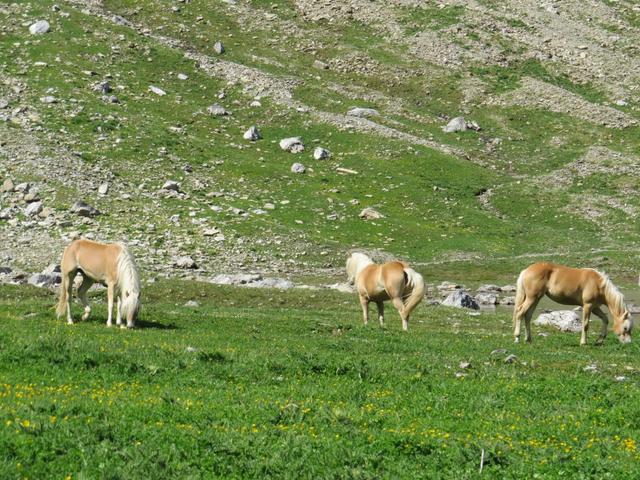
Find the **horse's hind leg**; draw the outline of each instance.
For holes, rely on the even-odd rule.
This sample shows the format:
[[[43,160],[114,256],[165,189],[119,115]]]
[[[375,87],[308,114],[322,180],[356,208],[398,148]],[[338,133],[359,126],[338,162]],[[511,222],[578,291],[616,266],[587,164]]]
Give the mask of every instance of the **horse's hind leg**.
[[[66,298],[67,323],[71,325],[73,322],[71,312],[71,306],[73,290],[73,285],[77,270],[72,270],[67,273],[66,282],[67,293]]]
[[[369,315],[369,309],[368,307],[369,303],[369,299],[364,296],[360,295],[359,299],[363,312],[363,320],[365,325],[369,324],[368,323]]]
[[[530,321],[536,306],[539,300],[539,298],[526,297],[520,305],[516,305],[514,309],[514,334],[515,342],[518,343],[520,339],[521,327],[521,321],[523,317],[525,318],[526,340],[527,342],[531,342],[531,332]]]
[[[83,279],[81,284],[78,290],[78,296],[80,300],[84,307],[84,313],[82,316],[82,321],[87,320],[91,312],[91,308],[88,301],[87,294],[89,289],[94,283],[88,276],[83,274]]]
[[[592,309],[592,313],[599,317],[602,321],[601,333],[596,341],[596,345],[602,345],[606,337],[608,328],[608,318],[604,312],[599,307]]]
[[[393,297],[392,300],[393,304],[398,311],[401,317],[402,323],[402,327],[404,331],[408,331],[408,319],[405,313],[404,303],[401,297]]]
[[[529,343],[533,342],[532,341],[531,326],[531,320],[536,307],[540,299],[538,298],[533,302],[524,316],[525,318],[525,326],[526,332],[525,341]]]
[[[384,326],[384,303],[385,302],[381,301],[376,302],[376,303],[378,311],[378,316],[379,322],[381,326]]]

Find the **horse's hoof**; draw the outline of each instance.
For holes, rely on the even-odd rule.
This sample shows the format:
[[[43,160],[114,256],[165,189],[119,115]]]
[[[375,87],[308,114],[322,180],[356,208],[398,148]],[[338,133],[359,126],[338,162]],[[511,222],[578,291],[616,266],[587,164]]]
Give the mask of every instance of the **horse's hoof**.
[[[519,337],[515,337],[514,342],[515,343],[520,343],[520,339]]]

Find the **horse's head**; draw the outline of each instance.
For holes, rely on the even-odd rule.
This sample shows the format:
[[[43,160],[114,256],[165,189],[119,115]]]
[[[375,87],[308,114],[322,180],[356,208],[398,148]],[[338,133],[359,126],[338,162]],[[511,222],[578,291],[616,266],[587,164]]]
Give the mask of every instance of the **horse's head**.
[[[625,309],[622,313],[614,318],[614,325],[613,329],[618,338],[621,343],[627,343],[631,342],[631,333],[633,326],[633,320],[628,310]]]
[[[140,291],[131,291],[127,290],[123,292],[123,297],[122,312],[124,316],[127,323],[127,327],[131,328],[135,326],[135,322],[137,318],[140,308]]]

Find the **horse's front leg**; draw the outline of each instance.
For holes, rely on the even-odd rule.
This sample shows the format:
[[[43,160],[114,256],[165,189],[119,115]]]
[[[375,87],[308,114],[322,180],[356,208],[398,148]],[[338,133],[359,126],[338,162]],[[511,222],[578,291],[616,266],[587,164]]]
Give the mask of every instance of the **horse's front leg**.
[[[378,311],[378,316],[379,322],[381,326],[384,326],[384,303],[385,302],[381,301],[376,302],[376,303]]]
[[[583,304],[582,325],[582,331],[581,336],[580,345],[587,345],[587,336],[589,325],[589,318],[593,308],[592,304]]]
[[[596,345],[602,345],[606,337],[608,328],[608,318],[604,312],[599,307],[592,309],[592,313],[599,317],[602,321],[601,333],[596,341]]]
[[[360,296],[360,302],[363,312],[363,320],[365,325],[369,324],[368,323],[369,315],[369,311],[368,307],[369,303],[369,299],[361,295]]]
[[[115,287],[115,283],[108,283],[107,286],[108,308],[107,326],[110,327],[112,326],[112,317],[114,301]]]
[[[121,309],[121,298],[122,297],[118,296],[116,306],[116,325],[118,326],[122,326]]]

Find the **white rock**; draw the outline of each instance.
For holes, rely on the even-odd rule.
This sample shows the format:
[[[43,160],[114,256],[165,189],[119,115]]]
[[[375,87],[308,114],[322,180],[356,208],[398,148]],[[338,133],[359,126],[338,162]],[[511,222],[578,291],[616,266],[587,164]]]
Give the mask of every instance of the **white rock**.
[[[41,103],[50,104],[57,103],[57,99],[55,97],[51,96],[42,96],[44,97],[40,97],[40,99]]]
[[[38,202],[29,203],[25,209],[23,213],[27,216],[33,216],[39,214],[43,209],[43,205],[42,201],[36,201]]]
[[[163,184],[162,189],[166,190],[170,190],[178,192],[180,191],[180,184],[177,182],[172,180],[168,180]]]
[[[177,76],[178,79],[183,80],[187,80],[189,78],[188,75],[187,75],[183,73],[179,73]]]
[[[291,172],[294,173],[304,173],[306,170],[305,166],[303,164],[299,163],[294,163],[291,167]]]
[[[101,195],[105,195],[108,193],[109,187],[109,183],[107,182],[103,182],[98,188],[98,193]]]
[[[254,141],[255,141],[262,138],[260,133],[256,126],[252,126],[244,133],[243,138],[247,140]]]
[[[319,160],[326,159],[330,158],[331,154],[329,151],[321,147],[316,147],[314,150],[313,157],[315,160]]]
[[[480,308],[478,304],[475,299],[462,289],[456,289],[443,300],[442,305],[454,307],[459,308],[467,308],[477,310]]]
[[[384,215],[382,214],[378,211],[370,207],[367,207],[362,210],[359,215],[360,218],[367,220],[384,218]]]
[[[149,86],[149,90],[153,93],[157,95],[162,96],[166,95],[166,92],[163,90],[155,86],[151,85]]]
[[[350,109],[347,113],[348,116],[363,117],[377,116],[379,113],[377,110],[370,108],[355,107],[355,108]]]
[[[582,325],[581,318],[575,310],[564,310],[562,311],[555,311],[541,314],[534,322],[535,325],[549,325],[566,332],[582,332]]]
[[[230,112],[220,105],[218,104],[212,104],[214,105],[210,105],[207,109],[208,113],[212,115],[213,116],[223,116],[230,115]]]
[[[280,148],[286,151],[293,153],[298,153],[304,151],[304,145],[300,137],[291,137],[280,140],[279,144]]]
[[[462,132],[467,130],[467,123],[464,117],[455,117],[443,128],[444,132],[449,133],[457,132],[462,131]]]
[[[36,22],[29,27],[29,32],[34,35],[46,33],[50,31],[50,25],[47,21],[43,20],[41,20]]]

